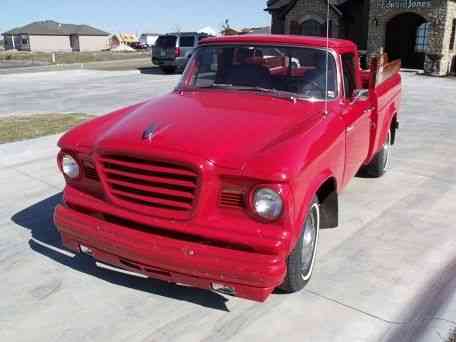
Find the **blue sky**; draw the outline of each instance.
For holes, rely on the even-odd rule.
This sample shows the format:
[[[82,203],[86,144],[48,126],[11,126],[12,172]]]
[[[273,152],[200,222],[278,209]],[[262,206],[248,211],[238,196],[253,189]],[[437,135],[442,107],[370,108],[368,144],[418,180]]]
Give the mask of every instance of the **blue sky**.
[[[178,26],[182,30],[197,30],[208,25],[219,30],[225,19],[229,19],[231,27],[238,27],[265,26],[270,24],[270,16],[264,11],[266,0],[196,0],[192,1],[178,0],[68,0],[1,0],[0,13],[0,33],[18,26],[22,26],[33,21],[44,20],[54,20],[65,23],[86,24],[112,32],[164,32],[175,31]]]

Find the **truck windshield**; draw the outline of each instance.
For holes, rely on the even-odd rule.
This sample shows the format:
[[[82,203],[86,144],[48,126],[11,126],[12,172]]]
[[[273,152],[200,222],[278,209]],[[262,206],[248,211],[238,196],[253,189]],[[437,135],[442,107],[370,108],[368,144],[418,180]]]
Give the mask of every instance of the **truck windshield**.
[[[299,98],[332,99],[337,98],[337,71],[335,61],[332,55],[324,50],[315,48],[300,48],[276,46],[228,46],[207,46],[198,48],[185,72],[181,86],[188,88],[225,88],[235,90],[247,90],[285,94]],[[326,76],[326,66],[328,66],[328,76]]]

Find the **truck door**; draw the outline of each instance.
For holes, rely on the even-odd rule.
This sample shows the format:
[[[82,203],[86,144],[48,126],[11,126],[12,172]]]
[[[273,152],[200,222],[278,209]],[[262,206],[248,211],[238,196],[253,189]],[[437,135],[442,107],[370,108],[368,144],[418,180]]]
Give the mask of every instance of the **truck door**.
[[[356,66],[354,53],[342,54],[343,80],[344,84],[345,108],[343,115],[346,131],[346,154],[344,178],[344,184],[347,184],[350,180],[357,172],[368,156],[370,137],[371,112],[369,99],[355,98],[354,94],[357,87],[355,73]]]

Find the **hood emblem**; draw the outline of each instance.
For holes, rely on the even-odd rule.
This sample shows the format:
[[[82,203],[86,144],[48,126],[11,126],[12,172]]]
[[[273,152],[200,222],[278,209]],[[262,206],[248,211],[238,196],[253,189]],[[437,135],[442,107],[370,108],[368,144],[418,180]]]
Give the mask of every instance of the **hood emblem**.
[[[151,141],[157,133],[157,127],[154,125],[152,125],[146,129],[143,133],[143,140],[147,140],[147,141],[151,142]]]
[[[156,125],[153,124],[147,128],[143,133],[142,139],[146,141],[150,142],[159,134],[165,131],[171,127],[173,125],[168,125],[163,127],[159,127]]]

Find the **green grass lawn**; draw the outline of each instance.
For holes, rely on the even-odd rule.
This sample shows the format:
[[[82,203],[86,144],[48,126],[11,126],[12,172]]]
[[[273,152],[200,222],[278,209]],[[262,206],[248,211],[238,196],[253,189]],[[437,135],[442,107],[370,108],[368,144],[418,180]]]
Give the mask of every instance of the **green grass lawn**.
[[[30,139],[63,132],[93,117],[89,115],[81,113],[70,113],[68,114],[55,113],[41,114],[22,116],[23,115],[11,116],[0,118],[0,144]]]
[[[150,52],[145,51],[123,52],[100,51],[98,52],[56,52],[56,64],[85,63],[91,62],[108,61],[122,60],[140,58],[146,58],[150,56]],[[14,60],[42,62],[52,63],[51,53],[42,52],[0,51],[0,61],[10,61]]]

